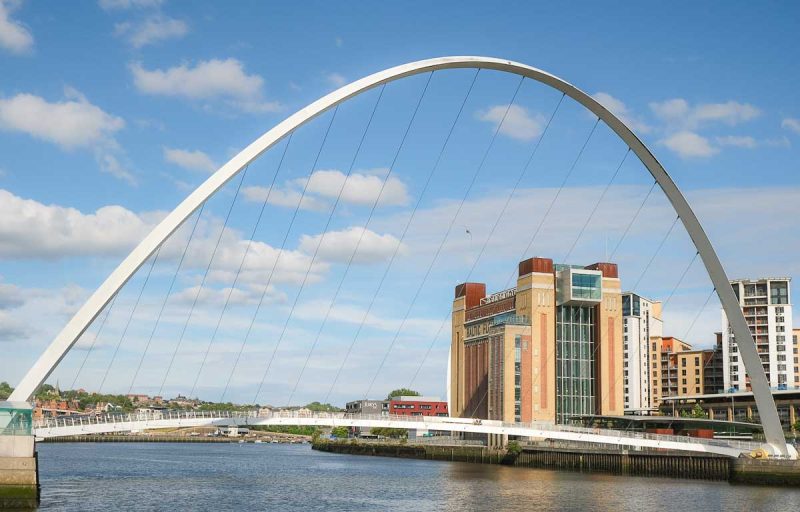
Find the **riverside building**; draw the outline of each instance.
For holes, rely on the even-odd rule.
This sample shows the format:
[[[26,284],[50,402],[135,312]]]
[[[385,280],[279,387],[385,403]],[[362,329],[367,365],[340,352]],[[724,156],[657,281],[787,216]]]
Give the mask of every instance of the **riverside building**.
[[[651,391],[651,381],[659,376],[656,368],[651,369],[651,365],[659,363],[659,347],[663,329],[663,323],[661,317],[661,302],[651,300],[631,292],[622,293],[623,337],[623,378],[624,410],[625,414],[648,414],[656,410]]]
[[[730,281],[734,290],[754,339],[770,387],[777,389],[785,389],[800,385],[797,366],[794,359],[793,349],[797,346],[792,341],[792,307],[790,299],[790,278],[764,278],[753,280],[745,279]],[[724,388],[730,392],[751,390],[749,379],[745,372],[744,364],[737,347],[727,317],[723,311],[722,322],[724,373]]]
[[[449,393],[450,415],[516,422],[547,421],[567,424],[571,417],[593,414],[618,415],[623,414],[623,372],[622,301],[617,265],[612,263],[598,263],[587,266],[558,265],[548,258],[531,258],[519,263],[517,287],[488,295],[484,283],[466,283],[456,286],[453,306]]]

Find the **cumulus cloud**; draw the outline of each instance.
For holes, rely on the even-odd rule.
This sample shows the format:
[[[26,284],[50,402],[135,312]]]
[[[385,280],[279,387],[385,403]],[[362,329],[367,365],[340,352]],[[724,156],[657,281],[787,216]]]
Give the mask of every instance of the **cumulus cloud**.
[[[247,74],[242,63],[236,59],[230,58],[225,60],[214,59],[199,62],[194,66],[184,64],[166,69],[147,70],[139,63],[133,63],[129,66],[137,89],[146,94],[186,98],[192,100],[209,100],[220,99],[241,110],[249,112],[275,112],[281,108],[279,103],[263,101],[264,78],[256,74]]]
[[[723,103],[703,103],[691,106],[685,99],[677,98],[659,102],[650,102],[650,108],[657,117],[669,125],[689,130],[712,123],[721,123],[730,126],[735,126],[758,117],[761,113],[760,109],[750,104],[731,101]]]
[[[22,132],[39,139],[56,144],[65,149],[90,146],[108,140],[112,134],[125,126],[125,120],[107,113],[100,108],[88,102],[85,97],[77,95],[74,91],[69,91],[68,95],[74,99],[57,102],[50,102],[38,96],[22,93],[12,97],[0,99],[0,128],[11,131]]]
[[[492,123],[496,128],[500,125],[499,133],[518,140],[527,141],[533,140],[541,134],[543,130],[545,119],[541,114],[532,114],[524,107],[517,105],[495,105],[484,111],[478,112],[477,116],[480,120]]]
[[[386,174],[387,169],[376,169],[369,172],[352,172],[348,178],[343,172],[336,170],[319,170],[312,173],[308,183],[308,191],[325,197],[334,198],[341,192],[341,201],[363,205],[371,205],[380,198],[380,204],[386,206],[407,204],[409,199],[406,186],[402,181],[392,175],[386,180],[377,174]]]
[[[271,205],[293,208],[297,208],[300,202],[300,209],[314,211],[322,211],[326,209],[330,206],[327,202],[319,199],[308,194],[303,195],[301,190],[296,190],[297,185],[293,182],[284,187],[277,187],[247,186],[242,189],[242,193],[246,200],[254,202],[262,203],[266,200]]]
[[[600,103],[607,109],[616,116],[624,123],[635,132],[642,133],[649,133],[652,129],[648,124],[634,116],[633,114],[622,101],[605,92],[597,92],[591,96]]]
[[[257,304],[264,290],[254,286],[243,288],[212,288],[207,286],[200,288],[199,284],[176,292],[171,296],[171,300],[184,305],[191,305],[196,299],[197,305],[211,305],[222,306],[226,301],[231,305],[240,305]],[[264,304],[283,302],[287,299],[286,294],[280,291],[273,285],[269,285],[264,298]]]
[[[164,0],[99,0],[99,6],[105,10],[125,10],[135,8],[142,8],[157,7],[161,5]]]
[[[211,173],[217,169],[217,165],[213,161],[206,153],[198,150],[193,151],[174,148],[165,148],[163,150],[165,160],[187,170]]]
[[[718,153],[719,149],[713,146],[708,139],[694,132],[688,131],[680,131],[669,136],[661,141],[662,144],[683,158],[696,158],[709,157]]]
[[[380,235],[368,229],[354,226],[344,230],[327,232],[324,236],[320,234],[312,236],[303,235],[300,240],[299,248],[305,252],[311,254],[319,247],[317,254],[322,260],[341,263],[347,263],[358,246],[358,251],[352,259],[357,263],[374,263],[388,260],[394,252],[400,242],[397,238],[389,234]],[[403,244],[399,249],[401,253],[405,252],[406,248]]]
[[[786,118],[782,120],[781,127],[785,129],[789,130],[797,134],[800,134],[800,119],[794,118]]]
[[[244,197],[250,201],[261,202],[267,199],[270,204],[296,208],[302,197],[301,209],[322,211],[330,207],[330,201],[341,195],[340,202],[358,205],[372,205],[380,198],[379,205],[384,206],[407,205],[409,198],[406,185],[398,178],[391,176],[387,179],[381,176],[386,174],[387,169],[374,169],[369,171],[354,172],[349,175],[337,170],[320,170],[313,172],[309,178],[292,180],[279,187],[270,188],[266,187],[250,186],[243,189]],[[306,194],[301,194],[305,184]]]
[[[167,17],[163,15],[154,15],[138,23],[126,22],[115,24],[115,35],[123,38],[135,48],[139,48],[166,40],[184,37],[188,33],[189,29],[188,25],[185,21]]]
[[[131,249],[151,228],[151,224],[138,215],[120,206],[106,206],[86,215],[76,209],[53,205],[47,205],[31,200],[21,198],[5,190],[0,190],[0,259],[27,258],[53,259],[70,256],[120,255]]]
[[[24,54],[31,51],[34,43],[34,39],[30,31],[19,22],[10,17],[11,12],[18,6],[18,2],[12,2],[0,0],[0,46],[16,54]]]
[[[94,154],[102,170],[130,183],[135,183],[133,176],[119,161],[117,155],[120,151],[113,134],[125,127],[125,120],[106,112],[99,107],[90,103],[85,96],[73,88],[66,87],[64,101],[50,102],[36,95],[21,93],[9,98],[0,98],[0,129],[8,131],[19,132],[58,145],[61,149],[70,150],[78,148],[90,149]]]

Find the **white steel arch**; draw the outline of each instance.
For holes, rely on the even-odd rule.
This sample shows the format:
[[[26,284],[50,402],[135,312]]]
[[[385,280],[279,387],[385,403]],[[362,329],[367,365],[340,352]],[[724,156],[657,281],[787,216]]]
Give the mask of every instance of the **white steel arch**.
[[[751,384],[766,439],[777,455],[798,457],[796,451],[786,444],[775,404],[754,341],[722,265],[700,223],[684,197],[664,168],[639,138],[618,118],[589,95],[571,84],[549,73],[527,65],[507,60],[475,56],[454,56],[429,59],[405,64],[378,72],[339,88],[298,111],[265,133],[220,168],[162,220],[122,262],[84,304],[56,337],[20,382],[9,400],[25,401],[29,399],[115,294],[171,234],[208,199],[246,166],[288,134],[326,111],[350,98],[373,88],[405,77],[438,70],[465,68],[491,69],[523,76],[554,88],[578,102],[601,119],[629,146],[659,184],[671,203],[698,251],[731,325],[739,350],[751,379]]]

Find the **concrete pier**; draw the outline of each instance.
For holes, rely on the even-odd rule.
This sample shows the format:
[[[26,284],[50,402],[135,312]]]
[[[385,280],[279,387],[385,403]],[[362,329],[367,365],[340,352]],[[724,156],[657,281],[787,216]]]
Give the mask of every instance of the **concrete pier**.
[[[35,441],[32,433],[31,408],[30,404],[17,402],[0,402],[0,509],[33,509],[37,507],[39,502],[39,490],[38,465],[35,450]]]

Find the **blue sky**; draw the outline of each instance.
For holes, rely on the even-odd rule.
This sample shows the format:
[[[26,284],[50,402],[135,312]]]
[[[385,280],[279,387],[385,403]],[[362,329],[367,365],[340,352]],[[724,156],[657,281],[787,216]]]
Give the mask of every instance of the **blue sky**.
[[[40,3],[0,0],[0,328],[1,380],[16,382],[81,303],[152,226],[225,161],[292,112],[349,81],[397,64],[442,55],[485,55],[517,60],[554,73],[584,89],[624,119],[655,152],[697,210],[731,277],[798,276],[800,104],[796,90],[799,10],[794,4],[734,2],[539,4],[415,3],[341,7],[331,2],[292,4],[112,0]],[[159,324],[154,324],[194,218],[164,247],[132,316],[149,264],[122,290],[102,330],[98,320],[55,372],[51,380],[109,392],[188,393],[203,367],[195,394],[218,400],[241,350],[226,398],[250,402],[268,365],[258,402],[323,399],[338,368],[345,368],[329,399],[337,402],[410,384],[428,348],[433,347],[413,385],[426,393],[443,395],[449,328],[445,321],[454,284],[464,279],[484,244],[488,244],[471,278],[502,290],[595,121],[585,110],[567,99],[560,106],[496,231],[490,231],[561,95],[529,80],[524,81],[482,169],[477,168],[520,79],[488,71],[480,73],[427,191],[423,186],[475,72],[460,70],[434,74],[422,97],[428,75],[411,77],[365,94],[339,107],[316,166],[312,167],[332,112],[295,132],[234,290],[229,291],[285,144],[278,144],[249,168],[206,282],[200,283],[238,185],[238,177],[209,201]],[[665,331],[706,347],[721,324],[715,297],[702,309],[712,288],[697,261],[675,285],[695,253],[682,229],[675,229],[641,280],[637,292],[668,302]],[[595,131],[529,253],[563,260],[627,150],[602,123]],[[591,263],[608,257],[652,183],[641,163],[628,157],[569,256],[569,263]],[[625,288],[633,287],[675,216],[658,190],[648,201],[616,255]],[[361,334],[354,336],[418,200],[419,206]],[[358,239],[363,240],[313,351],[314,341]],[[308,189],[275,272],[270,272],[309,175]],[[269,274],[273,275],[248,343],[241,344]],[[419,98],[420,109],[393,169],[388,169]],[[344,191],[317,256],[313,255],[341,185]],[[475,170],[480,172],[459,215],[454,217]],[[384,192],[364,235],[362,229],[382,187]],[[228,294],[229,304],[212,344],[213,330]],[[355,152],[374,107],[375,112],[359,153]],[[307,360],[307,370],[293,395],[294,381]],[[434,257],[451,222],[453,226],[436,261]],[[431,277],[419,286],[432,260]],[[194,296],[199,302],[187,324]]]

